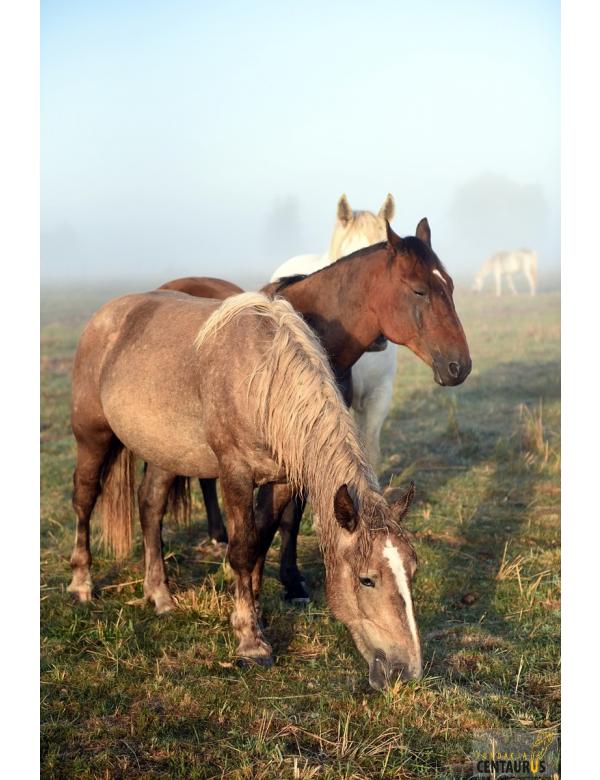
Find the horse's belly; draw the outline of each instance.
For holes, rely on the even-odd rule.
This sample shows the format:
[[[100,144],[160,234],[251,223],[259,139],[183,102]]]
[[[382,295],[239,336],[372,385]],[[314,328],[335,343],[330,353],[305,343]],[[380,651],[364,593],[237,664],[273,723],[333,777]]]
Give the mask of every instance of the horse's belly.
[[[206,441],[202,428],[200,410],[194,409],[188,414],[179,404],[165,405],[154,403],[146,394],[142,386],[129,391],[121,386],[118,393],[107,392],[102,397],[103,410],[109,424],[119,440],[139,457],[169,472],[184,476],[196,476],[207,478],[218,477],[218,463],[214,453]]]
[[[520,270],[520,265],[519,258],[514,255],[509,255],[505,260],[503,265],[503,269],[504,273],[510,274],[515,273]]]

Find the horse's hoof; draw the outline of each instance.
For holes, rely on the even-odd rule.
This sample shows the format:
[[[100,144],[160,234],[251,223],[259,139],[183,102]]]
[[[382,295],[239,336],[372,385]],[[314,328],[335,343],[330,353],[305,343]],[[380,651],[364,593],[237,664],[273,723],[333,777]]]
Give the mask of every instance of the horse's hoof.
[[[301,597],[293,598],[288,600],[290,604],[294,606],[298,606],[303,607],[309,605],[311,602],[311,598],[307,596],[305,597]]]
[[[80,592],[70,591],[69,593],[71,602],[75,607],[88,608],[92,603],[92,596],[91,592],[89,593],[81,594]]]
[[[244,656],[236,658],[235,665],[240,668],[248,668],[255,665],[267,668],[273,666],[274,661],[272,656]]]
[[[256,664],[263,667],[268,668],[274,666],[274,661],[272,655],[267,657],[258,657],[254,659]]]
[[[228,545],[228,537],[226,532],[217,532],[219,533],[209,535],[211,542],[215,545]]]
[[[160,597],[149,599],[154,603],[154,607],[155,613],[159,617],[167,615],[176,610],[176,604],[170,596],[160,596]]]
[[[166,603],[159,606],[155,606],[155,613],[157,617],[161,617],[166,616],[170,614],[175,611],[176,607],[174,603]]]
[[[286,589],[284,596],[285,601],[294,605],[304,606],[310,603],[311,600],[310,595],[304,585],[304,581],[299,581],[290,587]]]
[[[71,594],[76,603],[83,604],[89,603],[92,599],[92,586],[87,584],[79,585],[71,583],[67,588],[67,592]]]

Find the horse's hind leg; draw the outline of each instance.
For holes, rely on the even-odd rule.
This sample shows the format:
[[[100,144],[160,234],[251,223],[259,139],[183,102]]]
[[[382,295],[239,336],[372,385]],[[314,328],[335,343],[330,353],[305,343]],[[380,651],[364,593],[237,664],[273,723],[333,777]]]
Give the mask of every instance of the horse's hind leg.
[[[266,665],[272,664],[272,649],[265,639],[259,625],[253,589],[253,573],[259,558],[259,534],[254,520],[253,501],[253,490],[254,486],[251,473],[240,474],[239,461],[221,471],[221,488],[227,514],[229,542],[228,558],[236,577],[235,588],[235,606],[230,620],[239,642],[236,652],[238,657]]]
[[[199,480],[207,515],[209,537],[214,541],[220,543],[227,543],[228,540],[227,533],[223,520],[218,501],[215,479],[201,479]]]
[[[310,602],[310,596],[305,586],[304,579],[297,565],[297,540],[301,521],[305,507],[306,501],[298,496],[294,496],[282,513],[279,527],[281,539],[280,562],[280,578],[285,590],[284,598],[288,601],[298,604],[306,604]]]
[[[154,604],[156,615],[164,614],[174,609],[176,605],[170,594],[163,556],[162,537],[162,520],[165,511],[170,489],[176,475],[167,472],[149,463],[138,492],[141,525],[143,533],[145,574],[144,583],[144,596]]]
[[[507,277],[507,282],[510,290],[513,295],[517,295],[517,291],[515,287],[513,278],[512,274],[508,274]]]
[[[103,465],[110,449],[114,434],[109,428],[91,437],[77,438],[77,455],[76,466],[73,477],[73,507],[76,514],[76,531],[74,547],[70,562],[72,570],[72,579],[67,590],[72,593],[82,602],[90,601],[92,594],[90,535],[90,518],[100,491],[100,479]]]

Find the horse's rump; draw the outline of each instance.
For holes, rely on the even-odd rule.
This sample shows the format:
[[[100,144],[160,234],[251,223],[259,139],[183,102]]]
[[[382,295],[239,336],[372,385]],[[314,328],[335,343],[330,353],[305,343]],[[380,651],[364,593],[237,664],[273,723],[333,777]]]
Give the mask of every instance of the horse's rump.
[[[228,297],[245,292],[239,286],[225,280],[211,277],[184,277],[178,279],[172,280],[160,286],[158,290],[170,290],[182,292],[192,296],[222,300]]]

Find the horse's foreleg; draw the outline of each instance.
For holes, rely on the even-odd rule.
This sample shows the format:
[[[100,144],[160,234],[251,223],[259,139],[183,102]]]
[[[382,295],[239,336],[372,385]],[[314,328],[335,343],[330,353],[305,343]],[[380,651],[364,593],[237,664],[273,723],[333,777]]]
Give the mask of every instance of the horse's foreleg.
[[[220,509],[217,496],[216,483],[216,479],[200,479],[199,481],[206,509],[208,525],[208,533],[211,540],[220,543],[227,543],[228,539],[226,530]]]
[[[253,590],[257,614],[260,615],[259,599],[262,583],[265,559],[275,533],[281,522],[283,512],[293,499],[292,490],[288,483],[271,483],[261,487],[257,492],[256,509],[255,515],[258,534],[258,558],[252,574]]]
[[[535,279],[531,270],[527,270],[525,273],[529,286],[530,290],[530,295],[535,297],[536,289]]]
[[[507,277],[507,281],[509,288],[513,295],[517,295],[517,291],[515,287],[514,282],[512,275],[513,274],[508,274]]]
[[[222,494],[227,515],[229,543],[228,554],[229,562],[235,575],[235,603],[231,618],[231,623],[239,642],[236,653],[240,659],[252,660],[258,663],[268,665],[272,664],[272,649],[265,639],[259,625],[253,588],[253,573],[259,559],[259,534],[255,523],[253,505],[253,492],[254,486],[251,474],[240,474],[239,462],[223,469],[220,477]]]
[[[305,586],[304,579],[297,565],[297,541],[302,517],[306,503],[304,499],[296,495],[282,510],[279,529],[281,538],[280,561],[280,578],[285,590],[285,600],[302,605],[310,602],[310,596]]]
[[[164,614],[174,609],[176,605],[170,594],[163,556],[162,537],[162,520],[166,507],[169,491],[176,475],[166,472],[152,464],[148,464],[138,494],[140,517],[143,534],[144,546],[144,561],[145,567],[144,590],[145,597],[154,604],[156,615]]]
[[[369,460],[373,468],[377,470],[381,460],[380,436],[382,428],[391,405],[393,390],[393,385],[395,370],[394,366],[394,372],[382,378],[381,383],[372,390],[363,402],[363,409],[358,422]]]
[[[502,275],[500,270],[499,269],[494,271],[494,275],[496,292],[496,296],[501,296],[501,277]]]
[[[89,438],[77,440],[77,460],[73,478],[73,496],[72,501],[77,520],[74,549],[70,561],[72,572],[72,579],[67,590],[72,593],[82,602],[90,601],[92,594],[90,535],[90,518],[100,490],[100,478],[102,467],[108,453],[113,436],[112,432],[108,429],[91,441]]]

